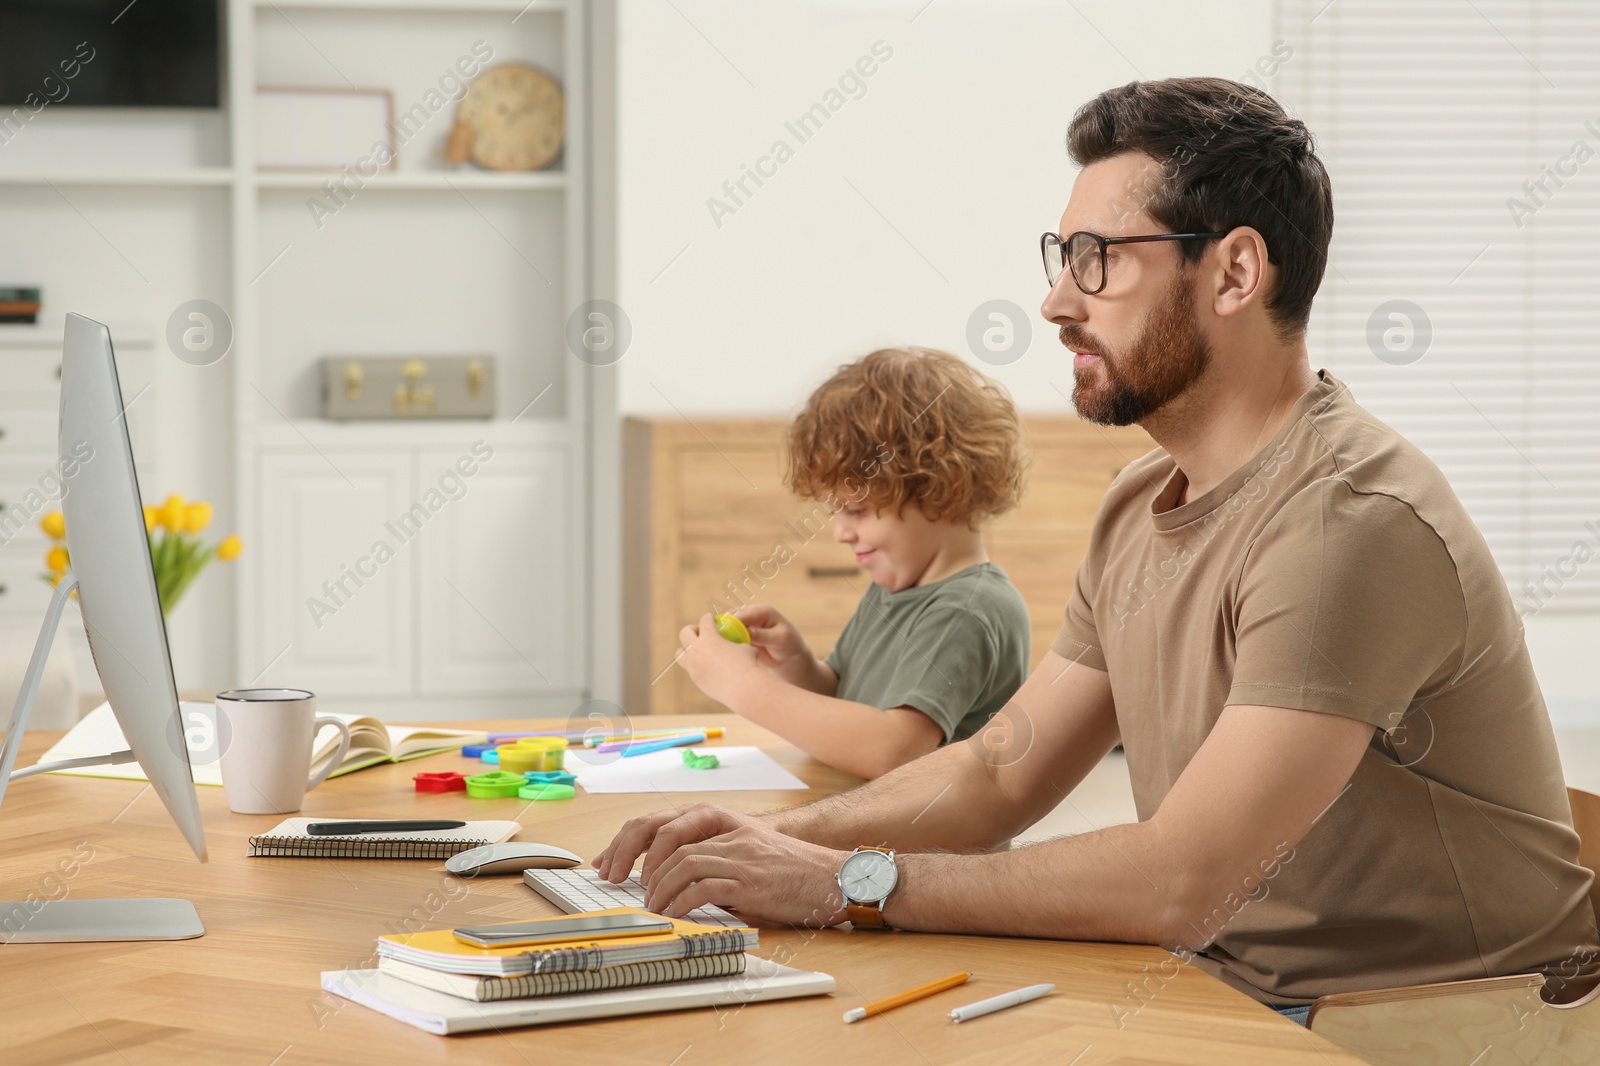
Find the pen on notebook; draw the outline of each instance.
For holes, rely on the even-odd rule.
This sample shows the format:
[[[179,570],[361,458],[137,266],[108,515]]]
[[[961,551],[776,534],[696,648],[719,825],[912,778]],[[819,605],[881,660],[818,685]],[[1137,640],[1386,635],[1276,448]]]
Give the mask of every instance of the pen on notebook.
[[[689,728],[654,730],[641,730],[610,735],[598,735],[590,736],[583,741],[585,747],[598,748],[606,744],[636,741],[665,739],[681,736],[702,734],[707,738],[721,737],[724,733],[724,727],[712,727],[708,728]]]
[[[306,825],[306,832],[310,835],[356,835],[385,832],[407,832],[445,830],[464,827],[467,822],[456,820],[376,820],[366,821],[353,820],[349,821],[314,822]]]
[[[642,742],[631,742],[621,748],[622,757],[637,756],[667,749],[703,743],[707,738],[702,732],[682,736]],[[603,746],[600,750],[605,750]]]
[[[969,972],[960,972],[890,997],[844,1012],[843,1019],[845,1023],[851,1023],[910,1003],[960,985],[966,983],[971,976]]]
[[[1052,992],[1055,988],[1055,984],[1046,983],[1034,985],[985,999],[950,1010],[949,1016],[953,1021],[959,1023],[1040,998]]]

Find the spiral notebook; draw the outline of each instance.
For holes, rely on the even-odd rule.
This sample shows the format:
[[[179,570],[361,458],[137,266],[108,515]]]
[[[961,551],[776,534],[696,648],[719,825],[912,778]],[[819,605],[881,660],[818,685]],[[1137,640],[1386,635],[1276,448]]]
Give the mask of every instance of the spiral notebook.
[[[249,837],[250,857],[289,857],[403,859],[442,859],[470,849],[508,840],[522,827],[515,821],[473,821],[455,829],[339,836],[311,836],[305,828],[312,823],[340,820],[328,817],[314,818],[299,817],[287,819],[267,832]]]
[[[630,988],[679,981],[733,976],[744,972],[749,956],[741,952],[618,965],[598,970],[569,971],[531,974],[514,977],[489,977],[444,972],[386,957],[378,958],[378,971],[419,986],[477,1002],[493,1002],[503,1000]]]
[[[717,1005],[743,1006],[754,1002],[833,993],[837,983],[827,974],[796,969],[751,956],[743,973],[728,977],[666,983],[642,987],[478,1003],[415,985],[377,970],[345,970],[322,972],[321,988],[427,1032],[440,1035],[676,1010]]]
[[[479,947],[456,939],[449,928],[378,936],[377,947],[379,958],[392,958],[431,969],[471,975],[501,977],[601,969],[625,964],[743,952],[758,946],[759,933],[753,928],[711,926],[679,919],[669,919],[674,926],[670,932],[601,940],[580,937],[533,946]],[[609,915],[653,915],[638,908],[613,908],[589,913],[585,917]],[[557,914],[546,921],[567,921],[570,916]]]

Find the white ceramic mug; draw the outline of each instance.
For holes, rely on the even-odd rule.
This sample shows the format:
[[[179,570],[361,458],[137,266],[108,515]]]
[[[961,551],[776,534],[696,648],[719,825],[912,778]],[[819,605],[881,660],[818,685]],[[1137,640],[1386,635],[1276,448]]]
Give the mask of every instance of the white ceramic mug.
[[[347,724],[336,718],[316,715],[316,696],[307,690],[281,688],[233,689],[216,695],[218,730],[224,744],[220,759],[224,790],[231,811],[246,814],[279,814],[299,811],[306,792],[321,783],[343,761],[352,739]],[[323,724],[336,727],[342,735],[338,751],[321,772],[308,778],[314,739]]]

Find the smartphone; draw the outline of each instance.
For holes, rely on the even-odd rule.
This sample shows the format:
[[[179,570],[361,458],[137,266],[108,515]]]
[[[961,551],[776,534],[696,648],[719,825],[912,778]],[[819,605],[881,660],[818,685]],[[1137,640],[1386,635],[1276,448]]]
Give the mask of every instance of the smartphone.
[[[652,915],[614,914],[608,915],[574,916],[562,919],[455,928],[453,934],[457,940],[482,947],[504,947],[574,939],[597,939],[639,936],[671,932],[674,927],[670,920]]]

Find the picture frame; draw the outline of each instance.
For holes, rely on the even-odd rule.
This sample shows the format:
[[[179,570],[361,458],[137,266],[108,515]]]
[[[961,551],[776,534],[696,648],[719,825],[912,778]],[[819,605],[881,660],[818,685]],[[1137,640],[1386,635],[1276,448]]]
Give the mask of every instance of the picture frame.
[[[257,168],[266,171],[327,171],[349,166],[365,170],[394,170],[397,162],[397,148],[392,130],[393,96],[389,90],[329,87],[258,86],[255,92],[255,135]]]

